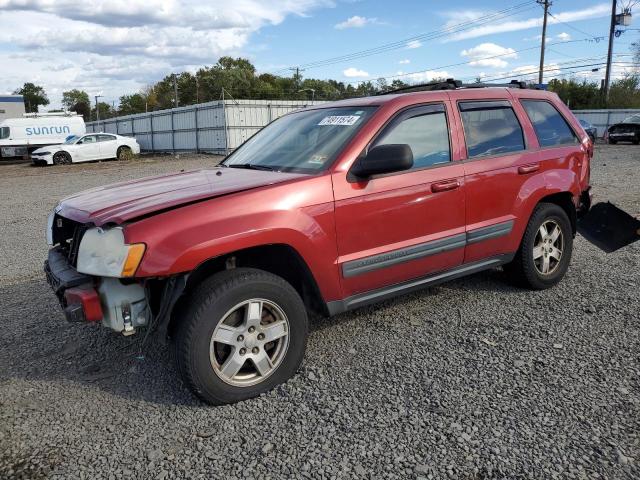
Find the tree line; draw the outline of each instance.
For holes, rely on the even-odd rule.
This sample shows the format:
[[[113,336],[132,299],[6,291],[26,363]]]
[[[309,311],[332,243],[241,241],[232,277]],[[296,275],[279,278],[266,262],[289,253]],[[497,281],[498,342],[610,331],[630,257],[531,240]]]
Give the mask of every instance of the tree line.
[[[101,118],[133,114],[201,103],[227,98],[244,99],[329,100],[334,100],[371,95],[411,85],[398,79],[389,82],[384,78],[359,83],[355,85],[334,80],[303,78],[299,72],[288,77],[267,73],[259,74],[248,59],[225,57],[220,58],[214,66],[200,68],[195,74],[188,72],[168,75],[157,83],[148,86],[136,93],[121,96],[117,106],[102,102],[94,105],[85,91],[74,89],[63,92],[62,108],[84,115],[85,120],[95,120],[98,112]],[[548,84],[548,89],[556,93],[571,109],[584,109],[605,108],[605,103],[599,86],[596,82],[569,78],[565,79],[552,79]],[[640,74],[626,76],[611,83],[607,108],[640,108]],[[48,105],[49,101],[43,87],[26,82],[23,87],[13,93],[24,95],[27,112],[38,112],[38,107]]]

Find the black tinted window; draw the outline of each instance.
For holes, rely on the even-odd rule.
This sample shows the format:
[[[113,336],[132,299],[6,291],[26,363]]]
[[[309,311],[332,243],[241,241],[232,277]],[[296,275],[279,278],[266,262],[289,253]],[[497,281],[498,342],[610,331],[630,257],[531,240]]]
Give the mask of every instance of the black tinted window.
[[[497,102],[464,102],[459,104],[462,119],[469,158],[481,156],[495,155],[524,150],[525,146],[522,129],[516,116],[509,103],[505,101]]]
[[[10,134],[10,130],[9,127],[0,127],[0,139],[5,139],[9,138]]]
[[[422,168],[450,161],[449,131],[443,105],[419,107],[403,113],[390,124],[375,142],[373,146],[392,144],[406,144],[410,146],[414,159],[413,169]]]
[[[532,123],[541,147],[577,143],[577,138],[567,123],[553,105],[545,101],[533,100],[522,100],[522,104],[526,111]]]

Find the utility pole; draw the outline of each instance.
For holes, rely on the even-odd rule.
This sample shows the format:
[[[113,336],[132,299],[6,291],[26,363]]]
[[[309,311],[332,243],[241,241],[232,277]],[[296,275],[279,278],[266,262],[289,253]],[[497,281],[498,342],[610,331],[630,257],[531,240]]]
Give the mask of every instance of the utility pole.
[[[300,70],[299,66],[294,68],[292,67],[288,69],[294,72],[295,86],[295,88],[299,88],[300,84],[300,72],[305,70]]]
[[[178,92],[177,79],[177,75],[175,74],[173,74],[173,78],[174,94],[174,103],[175,103],[174,107],[178,107]]]
[[[612,0],[612,9],[610,26],[609,39],[607,59],[607,63],[604,82],[602,94],[606,105],[608,97],[609,88],[611,72],[612,61],[613,45],[615,33],[616,21],[617,0]]]
[[[96,121],[98,121],[100,120],[99,111],[99,107],[98,98],[102,98],[104,96],[100,95],[95,95],[96,112]]]
[[[539,70],[539,75],[538,82],[540,85],[543,83],[544,65],[546,34],[547,26],[548,10],[552,3],[548,0],[537,0],[537,3],[544,6],[544,13],[542,34],[541,41],[540,61]]]

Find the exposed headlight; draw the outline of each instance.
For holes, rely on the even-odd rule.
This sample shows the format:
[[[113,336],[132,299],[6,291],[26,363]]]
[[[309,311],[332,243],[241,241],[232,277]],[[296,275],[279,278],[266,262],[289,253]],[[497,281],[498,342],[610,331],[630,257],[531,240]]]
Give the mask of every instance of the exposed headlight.
[[[129,245],[125,244],[123,230],[118,226],[110,229],[94,228],[87,230],[83,236],[79,247],[77,263],[77,271],[89,275],[121,278],[124,277],[133,277],[142,259],[146,246],[142,243]]]

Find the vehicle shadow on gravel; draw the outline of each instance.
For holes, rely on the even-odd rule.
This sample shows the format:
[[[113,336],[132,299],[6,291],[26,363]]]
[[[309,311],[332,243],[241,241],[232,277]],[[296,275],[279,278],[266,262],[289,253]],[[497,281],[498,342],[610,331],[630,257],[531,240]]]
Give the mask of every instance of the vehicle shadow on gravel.
[[[4,333],[0,346],[0,379],[20,379],[28,381],[74,382],[90,389],[101,389],[118,396],[161,404],[204,405],[182,385],[173,362],[171,345],[161,345],[153,335],[145,337],[145,332],[131,337],[125,337],[111,332],[98,325],[71,324],[65,321],[56,299],[45,282],[38,280],[0,287],[0,302],[4,307],[0,315]],[[369,311],[388,308],[409,302],[418,297],[427,298],[438,294],[438,286],[329,319],[318,316],[312,317],[310,329],[312,333],[335,327]],[[501,272],[483,273],[447,284],[448,288],[481,291],[490,290],[519,291],[503,282]]]

